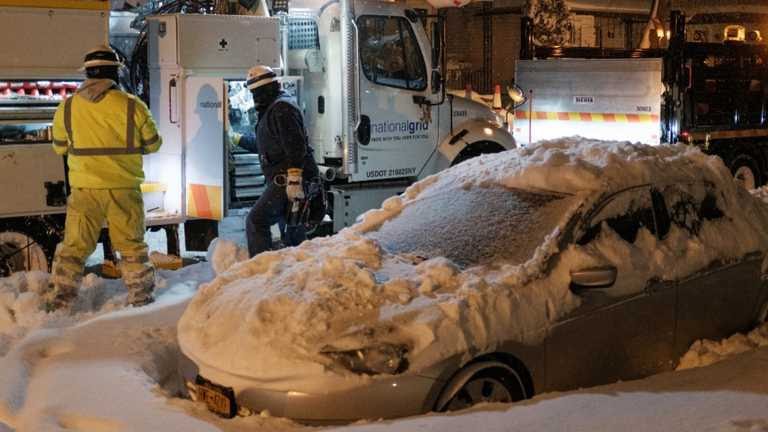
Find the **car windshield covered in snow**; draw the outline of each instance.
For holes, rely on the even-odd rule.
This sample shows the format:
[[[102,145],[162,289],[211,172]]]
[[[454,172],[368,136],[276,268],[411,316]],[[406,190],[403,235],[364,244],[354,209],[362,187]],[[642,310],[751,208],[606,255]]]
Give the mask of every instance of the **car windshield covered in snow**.
[[[369,233],[369,237],[379,242],[386,251],[397,254],[407,254],[426,259],[443,256],[463,267],[499,261],[512,264],[522,264],[531,258],[546,236],[552,232],[570,208],[574,200],[572,196],[553,193],[510,189],[496,185],[480,189],[447,189],[428,194],[404,206],[400,214],[382,225],[379,230]]]

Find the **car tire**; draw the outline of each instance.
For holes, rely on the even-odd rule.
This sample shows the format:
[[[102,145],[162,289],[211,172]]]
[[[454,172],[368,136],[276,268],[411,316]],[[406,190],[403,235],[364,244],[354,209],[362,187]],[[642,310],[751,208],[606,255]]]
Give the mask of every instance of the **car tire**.
[[[759,164],[752,156],[745,154],[741,154],[736,157],[731,164],[731,171],[736,181],[749,191],[763,185],[763,180],[759,168]]]
[[[467,408],[482,402],[495,403],[509,403],[521,400],[526,398],[526,391],[518,373],[513,369],[505,367],[490,367],[474,373],[452,396],[449,401],[441,406],[439,411],[453,411]]]

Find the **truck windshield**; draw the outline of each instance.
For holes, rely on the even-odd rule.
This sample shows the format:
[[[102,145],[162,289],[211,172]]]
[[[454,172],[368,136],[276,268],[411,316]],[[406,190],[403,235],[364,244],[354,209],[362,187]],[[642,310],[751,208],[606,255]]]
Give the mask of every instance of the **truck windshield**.
[[[577,202],[574,196],[506,189],[497,185],[497,187],[450,190],[439,192],[413,202],[404,207],[401,213],[381,226],[379,230],[369,233],[369,237],[377,241],[387,252],[409,254],[424,258],[444,256],[463,267],[493,263],[521,264],[532,258],[536,249],[563,221],[564,217]]]
[[[404,17],[376,16],[361,16],[358,22],[360,37],[360,60],[363,71],[367,79],[378,84],[412,90],[425,90],[427,83],[424,61],[415,36],[409,22]]]

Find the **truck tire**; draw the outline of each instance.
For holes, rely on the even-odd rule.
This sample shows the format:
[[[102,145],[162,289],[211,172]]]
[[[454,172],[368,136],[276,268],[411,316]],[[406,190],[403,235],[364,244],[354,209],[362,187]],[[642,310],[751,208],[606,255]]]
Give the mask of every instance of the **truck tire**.
[[[0,233],[0,277],[4,277],[16,272],[23,271],[42,271],[47,272],[49,268],[49,263],[42,245],[36,242],[34,239],[23,233],[14,231],[5,231]]]
[[[751,156],[746,154],[740,154],[733,159],[730,168],[735,180],[749,191],[763,185],[764,181],[761,174],[757,160]]]
[[[456,157],[452,162],[450,166],[454,166],[462,162],[482,154],[496,153],[504,151],[504,147],[495,142],[487,141],[480,141],[471,144],[464,148]]]

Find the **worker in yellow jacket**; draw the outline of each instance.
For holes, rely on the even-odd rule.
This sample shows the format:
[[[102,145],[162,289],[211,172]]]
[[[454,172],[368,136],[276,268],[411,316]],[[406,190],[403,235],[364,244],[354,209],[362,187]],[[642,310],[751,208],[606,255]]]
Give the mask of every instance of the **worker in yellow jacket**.
[[[64,240],[57,246],[53,262],[51,282],[46,298],[46,310],[70,309],[77,296],[85,260],[95,249],[101,230],[106,220],[111,240],[120,257],[120,268],[128,293],[127,302],[136,307],[152,302],[155,276],[144,238],[145,229],[143,201],[140,186],[144,179],[142,155],[158,151],[162,142],[153,119],[146,105],[138,98],[117,88],[118,69],[122,66],[116,53],[107,46],[101,46],[85,54],[84,69],[87,78],[74,95],[68,98],[59,105],[55,114],[53,128],[53,148],[55,152],[68,157],[70,193],[68,198]]]

